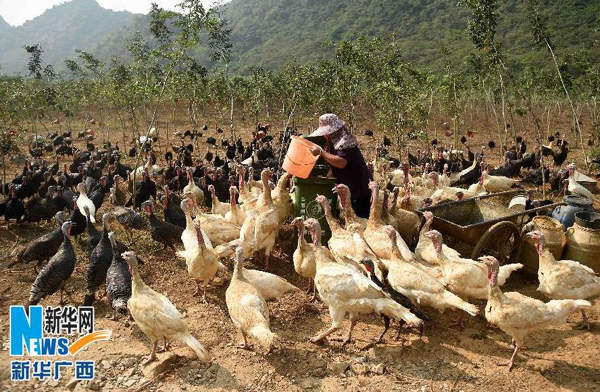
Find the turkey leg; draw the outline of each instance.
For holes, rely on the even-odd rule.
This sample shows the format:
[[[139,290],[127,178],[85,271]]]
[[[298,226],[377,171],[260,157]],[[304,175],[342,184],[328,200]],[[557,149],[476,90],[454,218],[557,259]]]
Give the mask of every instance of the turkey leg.
[[[342,344],[343,347],[352,341],[352,333],[353,329],[356,324],[356,320],[355,318],[351,318],[350,320],[350,324],[347,336],[346,337],[343,341]]]
[[[400,319],[399,322],[399,324],[397,332],[395,339],[395,340],[399,340],[401,338],[403,325],[405,324],[405,321],[402,319]]]
[[[316,285],[314,281],[315,280],[308,278],[311,280],[312,286],[313,295],[311,299],[311,302],[315,302],[317,299],[317,292]]]
[[[314,283],[313,279],[309,278],[307,278],[308,280],[308,287],[306,291],[306,293],[307,295],[311,293],[312,291],[312,296],[309,300],[309,302],[314,302],[316,299],[317,295],[316,290],[316,286]]]
[[[166,337],[163,337],[163,346],[159,348],[158,348],[156,352],[160,352],[159,353],[168,351],[168,350],[170,347]]]
[[[151,352],[149,356],[146,361],[145,361],[141,364],[145,365],[155,360],[156,360],[156,354],[157,350],[158,340],[157,340],[153,342],[153,347]]]
[[[385,334],[388,330],[390,326],[390,318],[384,315],[382,315],[384,322],[385,326],[383,331],[379,337],[375,342],[376,345],[382,341]]]
[[[331,326],[333,327],[331,327],[322,333],[310,339],[310,342],[315,343],[321,342],[324,339],[329,335],[339,329],[339,327]]]
[[[508,366],[510,372],[514,365],[514,361],[518,352],[520,348],[521,347],[517,344],[515,344],[515,348],[512,355],[510,359],[507,363],[503,364],[500,365],[503,366]]]
[[[208,301],[206,295],[206,290],[208,283],[208,281],[205,281],[202,287],[203,292],[202,295],[203,302],[206,304],[208,304]],[[198,285],[198,289],[199,291],[199,287]]]
[[[63,300],[63,293],[66,294],[69,299],[71,299],[71,295],[65,288],[66,281],[61,286],[59,290],[60,290],[60,300],[59,305],[62,306],[67,302]]]
[[[249,347],[247,340],[247,338],[246,334],[242,331],[240,331],[242,335],[243,341],[238,347],[244,349],[248,349]]]
[[[377,340],[373,341],[361,349],[363,350],[367,350],[374,346],[378,344],[382,341],[385,334],[388,330],[390,326],[390,318],[384,315],[382,315],[384,322],[385,326],[383,332],[382,332]]]
[[[202,283],[199,281],[197,281],[197,284],[195,292],[194,291],[193,296],[196,296],[200,295],[201,287]]]
[[[581,330],[585,329],[590,330],[590,327],[587,316],[584,310],[581,310],[582,316],[583,318],[582,323],[577,326],[576,329],[580,329]]]

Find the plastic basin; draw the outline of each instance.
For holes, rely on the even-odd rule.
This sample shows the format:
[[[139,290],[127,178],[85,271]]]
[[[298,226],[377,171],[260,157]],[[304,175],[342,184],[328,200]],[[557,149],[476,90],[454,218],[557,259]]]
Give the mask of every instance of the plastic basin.
[[[287,172],[299,178],[305,179],[309,177],[312,170],[319,157],[311,154],[310,148],[317,145],[302,138],[293,135],[283,163],[283,169]]]

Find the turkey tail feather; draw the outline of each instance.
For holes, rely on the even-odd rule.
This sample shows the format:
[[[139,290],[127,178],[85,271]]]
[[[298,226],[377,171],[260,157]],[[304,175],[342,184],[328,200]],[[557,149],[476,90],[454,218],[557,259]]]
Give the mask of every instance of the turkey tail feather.
[[[405,321],[414,327],[420,327],[424,322],[406,308],[396,302],[392,300],[387,298],[380,299],[374,300],[378,312],[392,318]]]
[[[262,347],[267,350],[270,350],[274,341],[276,337],[276,334],[272,332],[266,327],[261,325],[257,325],[249,330],[248,334],[259,342]]]
[[[588,309],[592,307],[592,305],[589,301],[585,300],[574,300],[574,307],[579,310],[582,309]]]
[[[192,349],[200,360],[206,362],[210,360],[210,353],[201,345],[199,341],[195,338],[188,332],[187,332],[176,337],[181,343],[186,345]]]
[[[479,310],[477,306],[463,300],[459,297],[451,293],[446,293],[445,298],[446,302],[452,306],[452,307],[460,309],[468,313],[472,316],[476,316],[478,314]]]
[[[127,304],[127,300],[123,298],[117,298],[112,301],[112,305],[115,310],[116,311],[121,314],[126,315],[128,312]]]
[[[511,263],[513,264],[509,264],[501,266],[499,270],[498,277],[498,283],[501,287],[505,283],[512,273],[516,271],[521,269],[524,265],[520,263]]]

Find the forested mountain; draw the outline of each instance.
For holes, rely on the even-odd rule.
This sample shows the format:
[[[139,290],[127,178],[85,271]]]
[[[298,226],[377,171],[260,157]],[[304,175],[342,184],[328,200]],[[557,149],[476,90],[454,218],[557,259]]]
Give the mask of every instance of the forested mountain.
[[[473,48],[465,30],[470,12],[463,7],[457,5],[457,1],[437,0],[233,0],[225,6],[224,17],[231,21],[233,50],[233,69],[240,71],[252,66],[261,65],[270,68],[279,67],[294,56],[300,61],[311,61],[325,54],[321,44],[330,40],[351,39],[360,33],[371,36],[378,35],[388,38],[392,33],[405,51],[405,56],[416,64],[434,69],[441,69],[448,60],[454,63],[461,62]],[[598,36],[594,29],[600,27],[600,2],[596,0],[542,0],[542,11],[559,53],[571,52],[591,46],[594,36]],[[516,66],[525,63],[537,66],[549,65],[546,51],[532,50],[530,27],[525,14],[527,0],[500,0],[500,22],[498,28],[498,38],[504,45],[509,62]],[[442,51],[450,53],[443,57]]]
[[[134,19],[141,16],[126,12],[117,12],[104,9],[94,0],[73,0],[66,3],[52,7],[39,16],[21,26],[10,28],[4,31],[0,21],[0,66],[3,73],[14,73],[20,71],[26,72],[28,57],[22,46],[27,45],[40,44],[44,50],[43,59],[45,64],[50,64],[59,70],[63,65],[63,59],[75,56],[75,49],[91,51],[111,33],[131,25]]]
[[[12,28],[0,15],[0,34],[2,34],[7,31],[11,29]]]
[[[360,34],[396,40],[404,50],[406,58],[419,66],[440,71],[448,61],[458,66],[473,49],[466,30],[469,11],[449,0],[233,0],[223,6],[222,16],[230,21],[232,48],[231,71],[243,74],[256,65],[275,70],[294,58],[299,62],[309,62],[331,55],[331,51],[323,46],[327,42],[354,38]],[[47,10],[44,14],[18,28],[7,28],[0,20],[0,65],[6,74],[26,69],[27,57],[21,45],[40,43],[44,50],[44,61],[61,69],[63,59],[74,56],[75,48],[90,51],[103,59],[125,54],[124,46],[127,38],[136,30],[148,35],[147,17],[102,9],[94,0],[75,0]],[[542,0],[542,10],[559,55],[590,47],[599,34],[596,30],[600,25],[600,2],[596,0]],[[541,67],[550,67],[546,51],[533,48],[529,24],[525,12],[526,0],[506,0],[500,2],[498,36],[510,64],[517,68],[525,64]],[[206,50],[200,47],[196,56],[206,65],[210,65]]]

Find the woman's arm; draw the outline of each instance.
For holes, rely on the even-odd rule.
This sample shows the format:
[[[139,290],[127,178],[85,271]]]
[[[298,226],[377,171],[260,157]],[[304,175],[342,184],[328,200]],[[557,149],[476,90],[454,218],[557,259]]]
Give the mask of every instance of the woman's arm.
[[[346,159],[333,154],[331,154],[323,150],[322,149],[321,155],[329,164],[339,169],[344,169],[348,162]]]
[[[343,158],[333,154],[328,153],[321,148],[317,146],[311,148],[311,153],[316,156],[322,156],[328,163],[336,168],[341,169],[345,168],[348,162],[347,160]]]

